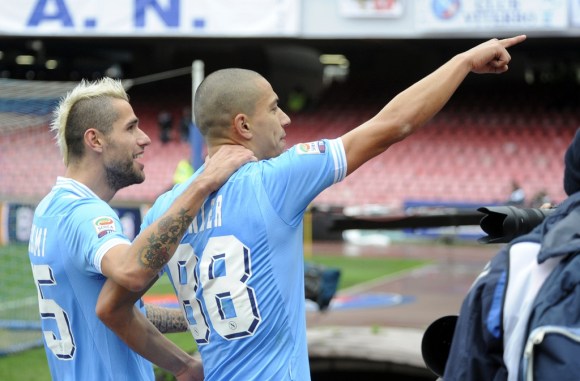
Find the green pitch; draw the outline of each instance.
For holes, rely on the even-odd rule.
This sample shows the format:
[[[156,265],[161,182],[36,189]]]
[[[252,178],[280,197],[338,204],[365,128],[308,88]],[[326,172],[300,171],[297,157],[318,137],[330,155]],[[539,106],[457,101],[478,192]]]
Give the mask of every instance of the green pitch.
[[[13,300],[26,301],[26,314],[36,319],[38,315],[36,300],[37,298],[27,254],[27,248],[23,245],[14,245],[10,246],[0,246],[0,268],[2,272],[0,279],[0,303],[5,303],[10,307]],[[416,268],[425,265],[425,261],[409,259],[375,258],[346,257],[325,255],[320,257],[315,254],[307,260],[312,262],[341,269],[340,290],[358,284]],[[39,347],[0,358],[0,380],[5,381],[51,381],[43,347]],[[169,334],[168,337],[184,350],[191,353],[197,349],[189,332],[174,334]],[[167,277],[163,277],[147,293],[151,295],[170,294],[174,291]],[[8,340],[8,336],[16,333],[0,330],[0,344],[3,339]],[[40,332],[33,332],[28,334],[40,336]],[[4,311],[4,316],[14,312]],[[14,310],[20,310],[20,308],[7,308]],[[34,303],[28,302],[29,298]]]

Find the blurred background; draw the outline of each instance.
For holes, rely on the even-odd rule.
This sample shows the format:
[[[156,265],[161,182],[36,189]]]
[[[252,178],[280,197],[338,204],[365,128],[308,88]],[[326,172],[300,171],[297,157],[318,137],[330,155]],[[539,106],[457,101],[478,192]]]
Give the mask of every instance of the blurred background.
[[[242,67],[258,71],[271,82],[280,99],[280,106],[293,119],[287,137],[288,145],[339,136],[375,115],[392,97],[458,53],[488,39],[526,34],[529,40],[510,50],[513,59],[509,72],[499,76],[470,75],[445,108],[421,130],[317,197],[305,222],[306,259],[342,269],[341,287],[328,312],[312,311],[308,321],[313,337],[348,348],[338,356],[311,344],[313,369],[321,374],[335,370],[391,374],[391,380],[430,376],[421,360],[417,341],[429,323],[442,314],[455,313],[470,283],[498,246],[478,246],[476,240],[484,234],[478,224],[476,208],[510,204],[524,209],[562,201],[563,154],[580,123],[580,0],[481,1],[473,0],[88,0],[0,0],[0,379],[26,379],[18,362],[28,363],[30,353],[45,362],[40,340],[36,294],[26,253],[34,207],[65,169],[48,126],[54,104],[80,80],[109,76],[123,80],[141,126],[153,141],[143,159],[148,180],[120,191],[112,202],[122,219],[127,235],[137,235],[142,216],[154,199],[200,165],[206,153],[192,119],[192,95],[203,76],[224,67]],[[359,338],[384,333],[392,327],[414,331],[397,331],[392,343],[411,342],[409,352],[393,350],[375,359],[370,353],[380,351],[342,342],[324,327],[360,327]],[[435,215],[441,218],[425,227],[420,218],[392,227],[336,228],[336,222],[345,218],[394,220]],[[349,279],[358,263],[362,278]],[[452,218],[468,213],[469,221],[460,223]],[[161,288],[161,299],[172,291]],[[186,337],[182,345],[193,346]],[[385,280],[377,290],[377,279]]]

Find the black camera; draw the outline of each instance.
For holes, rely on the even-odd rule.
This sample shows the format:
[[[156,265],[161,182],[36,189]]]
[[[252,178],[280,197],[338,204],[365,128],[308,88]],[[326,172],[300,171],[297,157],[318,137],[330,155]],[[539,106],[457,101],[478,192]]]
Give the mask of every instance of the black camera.
[[[499,206],[495,207],[481,207],[476,210],[486,214],[480,221],[480,226],[484,232],[488,235],[479,239],[479,243],[507,243],[517,237],[525,234],[529,232],[538,225],[550,214],[556,209],[554,208],[547,209],[539,208],[519,208],[512,206]]]
[[[480,228],[489,235],[479,239],[479,243],[508,243],[512,240],[531,231],[537,226],[549,215],[554,212],[555,208],[519,208],[512,206],[496,206],[492,207],[481,207],[476,210],[486,215],[480,220]],[[423,359],[428,368],[437,376],[442,378],[449,353],[458,316],[450,315],[438,319],[431,324],[424,333],[421,350]]]
[[[439,377],[443,377],[445,367],[450,351],[454,332],[458,317],[457,315],[450,315],[442,317],[431,323],[424,333],[421,345],[421,351],[424,362],[429,370]]]

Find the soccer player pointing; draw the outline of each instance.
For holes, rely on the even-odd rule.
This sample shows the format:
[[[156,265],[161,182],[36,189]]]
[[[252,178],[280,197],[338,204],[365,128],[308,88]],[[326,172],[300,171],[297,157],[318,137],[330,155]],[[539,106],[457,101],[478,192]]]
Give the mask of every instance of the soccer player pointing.
[[[525,40],[525,35],[501,40],[490,40],[454,57],[434,72],[399,94],[372,118],[339,138],[300,144],[286,150],[285,135],[291,119],[278,107],[278,97],[267,80],[256,72],[242,69],[223,69],[210,74],[199,86],[195,98],[195,121],[206,141],[212,161],[223,146],[238,145],[249,148],[259,160],[244,166],[232,175],[221,188],[206,199],[165,270],[171,279],[202,358],[206,380],[277,380],[310,380],[306,334],[302,222],[305,210],[315,197],[328,187],[340,181],[363,164],[419,129],[442,108],[469,73],[501,73],[507,71],[510,57],[506,49]],[[118,325],[115,316],[130,308],[135,300],[128,291],[108,285],[103,288],[98,304],[111,314],[103,314],[105,323],[118,333],[128,330],[139,330],[138,326]],[[150,226],[171,207],[192,182],[205,174],[203,167],[187,182],[160,197],[144,219],[143,227]],[[147,350],[139,340],[126,340],[137,351]]]

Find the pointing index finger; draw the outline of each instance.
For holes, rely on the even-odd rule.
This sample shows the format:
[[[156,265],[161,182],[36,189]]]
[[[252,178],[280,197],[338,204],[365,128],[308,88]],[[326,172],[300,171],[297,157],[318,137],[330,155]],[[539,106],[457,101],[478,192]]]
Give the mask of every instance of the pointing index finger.
[[[507,48],[518,44],[524,41],[527,37],[526,35],[519,35],[517,36],[500,40],[500,42],[504,48]]]

